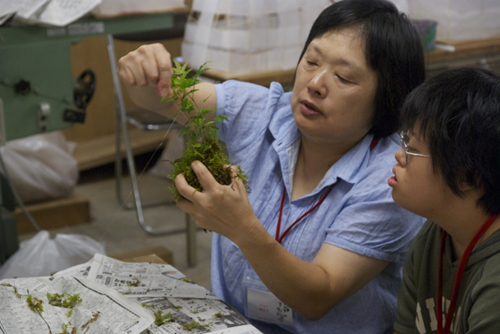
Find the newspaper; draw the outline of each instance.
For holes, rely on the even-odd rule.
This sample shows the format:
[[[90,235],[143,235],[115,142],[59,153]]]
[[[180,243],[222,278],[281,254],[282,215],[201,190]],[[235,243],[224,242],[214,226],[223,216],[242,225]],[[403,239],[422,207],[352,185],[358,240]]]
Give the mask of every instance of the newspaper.
[[[0,333],[29,333],[33,334],[62,333],[84,333],[101,334],[116,333],[139,334],[149,327],[154,321],[153,315],[137,303],[110,289],[84,278],[72,277],[39,277],[33,278],[6,279],[0,282]],[[63,295],[65,293],[74,297],[77,293],[78,302],[70,309],[64,307],[51,305],[49,301],[49,295]],[[38,305],[31,310],[29,306]],[[39,300],[42,304],[37,304]]]
[[[261,332],[251,325],[245,317],[202,287],[193,283],[174,267],[166,264],[140,263],[131,263],[119,261],[97,253],[91,261],[58,272],[52,278],[33,278],[4,280],[0,281],[0,334],[15,334],[25,332],[47,334],[47,323],[51,324],[49,333],[87,333],[80,327],[88,321],[99,311],[99,319],[94,326],[110,326],[107,328],[120,328],[117,333],[125,333],[176,334],[257,334]],[[43,313],[33,312],[27,305],[26,297],[18,298],[12,286],[16,287],[18,293],[24,296],[30,294],[46,302],[47,298],[46,293],[79,293],[82,300],[74,309],[73,315],[76,319],[68,318],[66,309],[55,307],[49,307],[50,311],[46,312],[45,302]],[[99,328],[87,330],[91,334],[115,333],[109,330],[100,332]],[[77,330],[64,332],[62,326],[69,324]],[[38,331],[31,331],[29,323],[38,328],[43,327]],[[94,299],[94,295],[100,295],[103,300]],[[41,320],[40,315],[51,320]],[[129,328],[131,323],[136,323],[134,328]],[[61,281],[66,283],[58,283],[56,289],[55,282]],[[58,316],[50,316],[54,312]]]
[[[261,332],[250,325],[244,317],[221,300],[209,299],[175,298],[154,298],[142,297],[137,299],[142,305],[148,308],[161,318],[165,318],[165,323],[160,325],[154,324],[148,329],[150,333],[157,334],[185,334],[190,333],[190,328],[194,326],[197,330],[196,333],[225,334],[256,334]]]
[[[88,278],[93,281],[97,282],[117,290],[121,293],[131,297],[140,296],[160,296],[194,298],[217,298],[208,290],[187,280],[184,275],[171,265],[161,264],[139,263],[129,263],[116,260],[97,253],[93,259]]]

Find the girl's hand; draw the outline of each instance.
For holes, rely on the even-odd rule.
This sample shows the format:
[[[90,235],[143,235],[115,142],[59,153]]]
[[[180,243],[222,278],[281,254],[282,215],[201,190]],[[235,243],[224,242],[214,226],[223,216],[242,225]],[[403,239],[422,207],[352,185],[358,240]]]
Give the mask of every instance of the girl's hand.
[[[180,200],[177,204],[184,212],[191,214],[195,222],[199,227],[216,232],[228,238],[237,244],[238,238],[244,238],[259,222],[253,211],[249,201],[245,187],[241,180],[235,176],[237,171],[237,167],[231,166],[234,176],[230,185],[226,186],[219,184],[204,165],[198,161],[194,161],[191,166],[203,188],[202,192],[197,191],[187,183],[183,175],[178,175],[175,180],[175,186],[184,199]]]

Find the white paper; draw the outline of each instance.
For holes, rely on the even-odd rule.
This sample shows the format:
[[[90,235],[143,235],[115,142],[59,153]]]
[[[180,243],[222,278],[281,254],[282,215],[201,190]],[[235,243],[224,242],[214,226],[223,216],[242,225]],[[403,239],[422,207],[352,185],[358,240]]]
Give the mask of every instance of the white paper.
[[[102,2],[99,0],[51,0],[44,10],[37,16],[31,17],[29,19],[35,22],[57,26],[64,26],[80,18],[89,12]]]
[[[22,0],[17,3],[19,3],[19,7],[17,11],[16,15],[23,18],[28,18],[32,16],[37,14],[37,13],[45,8],[45,6],[52,0]]]
[[[77,333],[106,334],[110,333],[143,334],[257,334],[262,333],[251,325],[245,317],[202,287],[186,279],[184,275],[172,266],[162,264],[122,262],[97,253],[92,260],[56,273],[53,277],[42,277],[0,280],[0,333],[5,334],[29,333],[34,334],[59,333],[63,332],[63,324],[77,327]],[[72,295],[79,293],[82,301],[74,307],[72,314],[68,317],[68,309],[48,305],[47,292],[54,293],[66,292]],[[40,313],[29,308],[26,299],[28,294],[43,301],[44,312]],[[155,325],[155,317],[156,313],[171,320],[159,326]],[[201,329],[189,330],[186,326],[196,324]],[[14,288],[22,297],[16,296]],[[81,329],[87,323],[88,328]],[[96,318],[95,322],[89,321]]]
[[[102,0],[15,0],[0,0],[0,17],[8,13],[16,13],[15,19],[27,24],[35,24],[49,26],[57,26],[62,27],[82,17],[90,12],[102,2]]]
[[[9,15],[13,13],[17,12],[20,6],[20,2],[16,1],[8,0],[0,0],[0,17],[2,17],[6,15]]]
[[[213,334],[220,333],[228,334],[247,333],[261,333],[249,324],[248,320],[241,315],[225,303],[219,300],[210,299],[174,298],[138,298],[138,302],[145,306],[154,313],[160,311],[164,318],[168,313],[174,321],[166,323],[160,326],[152,325],[149,329],[150,333],[159,334],[169,334],[173,333],[180,334],[188,334],[193,332],[183,327],[195,321],[198,324],[205,327],[196,331],[196,333],[209,333]]]
[[[202,298],[217,298],[206,289],[187,280],[185,280],[185,276],[172,266],[164,264],[138,263],[131,263],[119,261],[100,254],[95,254],[88,277],[91,280],[112,288],[129,297],[140,296],[160,296]]]
[[[35,334],[58,333],[63,332],[63,326],[71,326],[82,332],[87,331],[94,334],[107,334],[116,333],[139,334],[149,327],[154,321],[153,315],[140,305],[113,290],[83,278],[71,277],[36,277],[34,278],[8,279],[0,281],[0,331],[5,334],[14,333],[28,333]],[[70,314],[67,308],[50,305],[47,297],[47,293],[56,294],[61,294],[65,292],[71,295],[78,294],[81,301],[76,304]],[[29,309],[27,301],[29,295],[42,301],[43,311]]]

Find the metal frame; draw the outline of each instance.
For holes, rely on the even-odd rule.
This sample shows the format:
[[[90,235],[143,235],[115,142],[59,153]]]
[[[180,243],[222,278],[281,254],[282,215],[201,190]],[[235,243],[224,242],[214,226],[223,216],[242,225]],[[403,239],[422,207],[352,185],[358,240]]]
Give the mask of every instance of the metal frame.
[[[122,175],[121,162],[121,141],[123,140],[130,177],[134,202],[129,206],[125,207],[136,210],[137,218],[139,225],[148,235],[157,236],[162,236],[175,234],[185,232],[187,233],[187,244],[188,264],[192,266],[197,263],[196,230],[196,226],[190,218],[189,214],[186,214],[186,228],[182,229],[161,231],[156,231],[146,224],[144,217],[143,210],[146,205],[142,204],[140,196],[134,159],[127,124],[129,120],[126,111],[119,79],[117,73],[117,69],[113,35],[108,33],[107,38],[108,55],[110,59],[111,69],[115,91],[116,117],[116,152],[115,175],[117,179],[117,197],[121,204],[123,203],[121,196],[121,179]],[[154,203],[146,206],[155,206],[162,203]],[[147,126],[143,129],[147,130]]]

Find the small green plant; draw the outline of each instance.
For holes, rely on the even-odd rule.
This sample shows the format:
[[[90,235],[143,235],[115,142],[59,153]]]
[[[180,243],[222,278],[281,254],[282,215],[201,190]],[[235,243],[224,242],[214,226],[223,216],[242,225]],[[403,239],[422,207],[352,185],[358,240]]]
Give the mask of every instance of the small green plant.
[[[169,176],[173,181],[178,174],[183,174],[188,184],[198,191],[202,191],[203,189],[195,174],[191,168],[191,163],[196,160],[201,161],[207,168],[214,177],[217,182],[223,185],[229,185],[232,181],[232,176],[229,159],[224,152],[226,147],[218,140],[218,129],[215,124],[223,121],[227,117],[220,115],[216,116],[213,121],[206,121],[206,115],[216,111],[209,108],[198,108],[193,98],[193,93],[197,91],[194,86],[200,82],[199,76],[207,70],[205,67],[206,63],[199,67],[192,77],[187,77],[191,70],[187,68],[187,63],[182,65],[174,61],[175,66],[173,70],[172,84],[173,96],[170,101],[180,101],[180,112],[189,116],[181,132],[187,139],[187,143],[184,149],[183,156],[173,162],[174,171]],[[236,177],[242,180],[248,192],[251,190],[248,184],[248,175],[243,172],[239,165]],[[172,190],[177,200],[182,197],[174,187]]]
[[[132,287],[138,287],[140,283],[140,280],[137,278],[133,278],[132,281],[127,283],[127,286]]]
[[[172,316],[171,312],[166,313],[168,314],[163,315],[160,309],[158,311],[154,313],[155,317],[155,324],[158,326],[160,326],[169,322],[174,322],[177,318]]]
[[[43,301],[37,298],[32,296],[33,295],[28,295],[27,298],[26,303],[27,301],[28,306],[32,311],[42,313],[43,311]]]
[[[65,292],[61,294],[56,293],[52,294],[48,292],[47,291],[47,295],[48,303],[53,306],[65,308],[70,309],[67,313],[67,318],[71,317],[73,310],[73,309],[76,305],[78,303],[82,301],[78,294],[70,295],[69,293]]]
[[[207,324],[203,325],[197,322],[193,319],[191,323],[182,325],[183,329],[186,330],[190,331],[196,329],[203,329],[211,326],[213,323],[211,322]]]
[[[8,283],[1,283],[0,286],[4,286],[13,288],[15,294],[17,298],[21,298],[22,296],[18,291],[16,287]]]
[[[77,331],[75,327],[70,323],[68,324],[63,324],[62,326],[63,332],[59,333],[60,334],[76,334]]]
[[[91,319],[86,322],[86,323],[81,326],[81,329],[86,329],[92,323],[96,322],[98,319],[100,315],[100,313],[98,310],[97,312],[93,312],[92,317]]]

